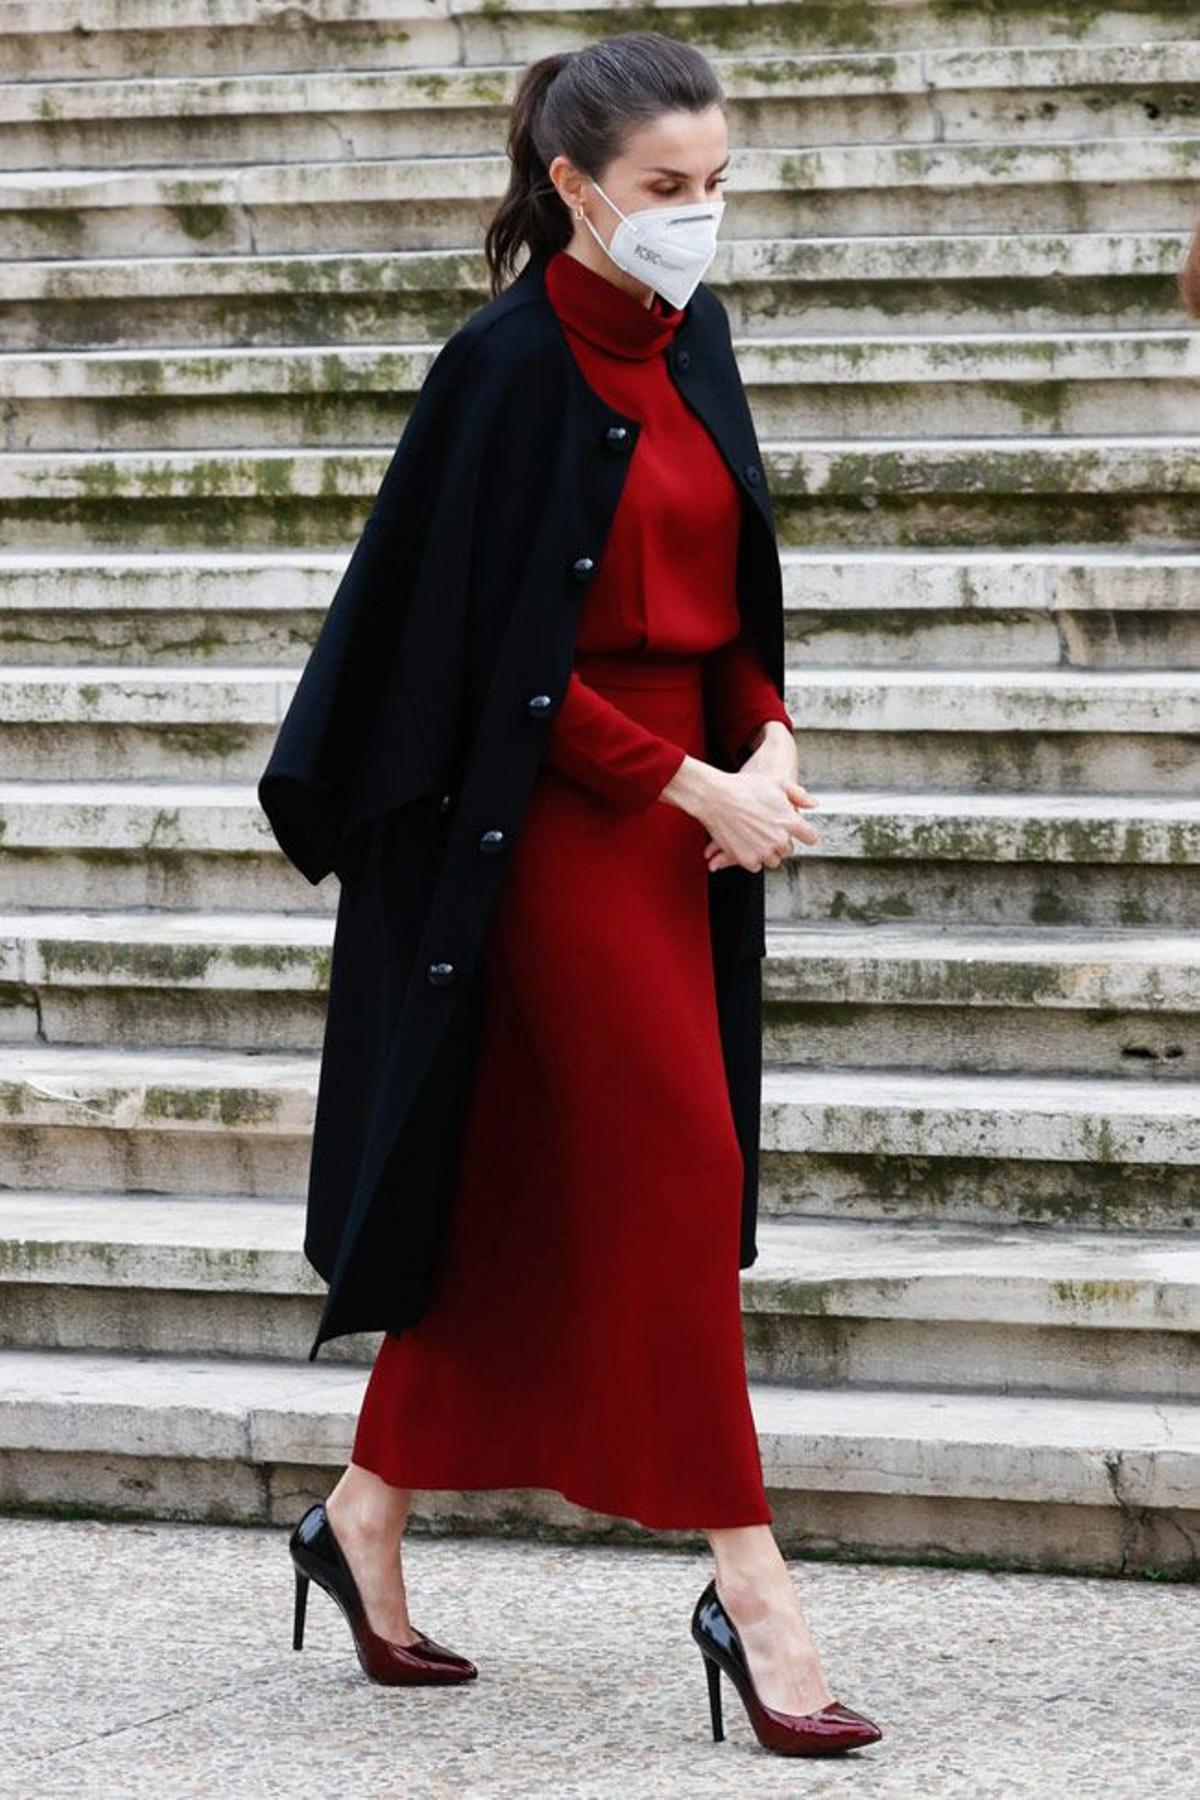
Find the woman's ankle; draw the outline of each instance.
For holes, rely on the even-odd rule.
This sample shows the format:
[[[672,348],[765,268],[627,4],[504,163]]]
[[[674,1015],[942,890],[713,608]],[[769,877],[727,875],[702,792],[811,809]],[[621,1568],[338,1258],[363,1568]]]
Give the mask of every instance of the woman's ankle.
[[[715,1574],[720,1598],[753,1610],[756,1601],[765,1612],[770,1595],[791,1578],[770,1526],[762,1525],[709,1533],[716,1565]]]
[[[411,1490],[393,1487],[370,1471],[350,1462],[326,1498],[325,1504],[336,1529],[338,1520],[349,1530],[362,1537],[400,1538],[405,1528],[411,1500]]]

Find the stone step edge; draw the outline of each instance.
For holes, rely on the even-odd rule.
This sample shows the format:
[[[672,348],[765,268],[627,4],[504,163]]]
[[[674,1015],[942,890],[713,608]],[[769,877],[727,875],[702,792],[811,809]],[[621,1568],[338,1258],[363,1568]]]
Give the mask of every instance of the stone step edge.
[[[933,954],[945,958],[1012,956],[1019,961],[1043,958],[1050,966],[1073,954],[1090,961],[1106,958],[1136,965],[1165,958],[1189,967],[1200,960],[1200,944],[1194,927],[978,924],[885,920],[873,924],[768,920],[768,935],[776,952],[797,957],[846,949],[854,953],[889,957]],[[334,919],[273,909],[118,907],[5,907],[0,907],[0,938],[106,944],[143,944],[165,948],[221,945],[325,947],[332,942]]]
[[[844,1005],[873,1004],[959,1009],[992,1006],[1036,1013],[1121,1008],[1159,1012],[1200,1012],[1200,944],[1193,930],[1035,926],[954,926],[882,922],[871,926],[767,922],[764,1001],[803,1003],[836,978]],[[164,909],[67,911],[20,909],[0,912],[0,985],[54,991],[107,989],[231,994],[325,992],[335,921],[327,914],[168,911]],[[938,978],[954,983],[947,994],[937,991]]]
[[[884,267],[877,278],[895,282],[898,268],[910,279],[953,279],[956,265],[962,280],[1010,279],[1016,273],[1173,277],[1187,249],[1187,230],[1095,229],[1072,233],[997,231],[968,234],[867,234],[731,240],[719,249],[708,283],[717,291],[745,280],[782,285],[830,279],[822,258],[838,263],[837,276],[846,278],[845,264],[878,258]],[[62,289],[57,298],[135,297],[143,285],[155,300],[269,291],[244,287],[248,276],[278,276],[284,291],[332,299],[407,291],[405,274],[413,272],[412,297],[417,300],[435,289],[429,274],[444,266],[448,285],[484,296],[484,263],[475,245],[390,251],[237,252],[205,256],[176,252],[155,255],[40,258],[0,261],[0,300],[45,299],[40,282]],[[1097,271],[1094,256],[1102,250],[1113,257],[1113,268]],[[355,271],[370,278],[357,287],[346,281]],[[1016,265],[992,270],[989,258]],[[394,278],[392,287],[379,283],[380,271]],[[294,271],[301,277],[294,288],[284,279]],[[107,291],[99,285],[105,276],[112,282]],[[326,272],[330,283],[322,288],[319,277]]]
[[[41,38],[85,29],[91,33],[133,33],[147,30],[214,31],[213,0],[9,0],[0,10],[0,36]],[[336,28],[350,25],[395,23],[411,26],[414,21],[429,19],[448,25],[458,16],[476,13],[491,17],[486,0],[321,0],[318,14],[281,12],[271,0],[219,0],[220,30],[229,31],[236,27],[262,28],[273,33],[300,25],[308,32],[316,25]],[[510,0],[505,14],[538,22],[542,9],[530,0]],[[757,0],[767,11],[786,4],[786,0]]]
[[[1200,856],[1200,798],[1139,794],[1049,794],[1038,790],[974,793],[940,790],[825,790],[816,810],[821,842],[792,853],[821,861],[1000,863],[1032,860],[1045,866],[1112,866],[1136,862],[1157,867],[1188,867]],[[95,782],[26,780],[0,781],[0,820],[7,852],[66,855],[97,848],[109,854],[192,856],[208,855],[282,857],[251,783],[148,781]],[[295,911],[308,911],[313,894],[297,877]]]
[[[1020,669],[992,667],[824,665],[784,670],[785,699],[799,732],[927,734],[933,716],[941,733],[1157,734],[1176,735],[1200,731],[1200,669],[1118,669],[1080,665]],[[174,728],[277,727],[287,710],[299,678],[299,666],[279,664],[64,664],[13,664],[0,671],[0,721],[6,730],[33,727],[96,731],[128,727],[168,734]]]
[[[0,170],[0,212],[135,209],[164,205],[305,206],[317,203],[402,204],[407,200],[499,198],[506,180],[507,162],[502,154],[469,155],[436,153],[355,159],[312,158],[308,161],[141,165],[135,168],[61,166],[35,170]],[[1200,138],[1193,133],[1062,139],[1019,144],[1002,137],[955,141],[743,146],[738,159],[739,194],[782,195],[804,188],[828,194],[969,189],[996,191],[1033,185],[1070,186],[1092,183],[1133,187],[1152,182],[1183,182],[1200,146]]]
[[[953,926],[883,922],[867,925],[803,924],[767,919],[763,976],[763,1003],[828,1006],[831,990],[845,1007],[880,1005],[972,1013],[990,1008],[1042,1018],[1057,1013],[1129,1010],[1189,1014],[1200,1012],[1200,939],[1194,929],[1163,932],[1148,929],[1018,926]]]
[[[37,38],[68,33],[83,27],[93,33],[117,33],[147,30],[212,30],[213,0],[82,0],[11,0],[0,12],[3,35]],[[462,4],[439,0],[424,4],[410,0],[321,0],[319,23],[334,27],[363,24],[411,23],[429,17],[445,24],[460,15],[489,12],[483,0],[467,0]],[[261,0],[223,0],[219,10],[222,29],[249,26],[278,31],[294,17]],[[515,0],[505,13],[538,22],[543,9],[525,0]],[[976,0],[962,9],[990,23],[995,9]],[[1061,10],[1048,4],[1035,10],[1032,18],[1052,20],[1060,30]],[[1136,10],[1157,15],[1175,10],[1152,2]],[[786,0],[758,0],[767,15]],[[309,31],[314,21],[308,13],[294,16]]]
[[[1011,790],[971,792],[948,789],[838,788],[827,786],[822,789],[822,804],[861,816],[905,812],[917,818],[957,817],[969,805],[975,815],[999,821],[1036,810],[1041,819],[1080,820],[1100,814],[1122,820],[1148,817],[1190,822],[1200,818],[1200,801],[1172,795],[1110,793],[1100,790],[1062,792]],[[181,781],[169,778],[89,779],[0,778],[0,805],[75,803],[93,808],[104,805],[185,806],[259,809],[254,781]]]
[[[792,1217],[760,1220],[758,1262],[739,1272],[745,1313],[1106,1330],[1195,1331],[1200,1325],[1200,1244],[1191,1232],[1068,1230]],[[20,1189],[0,1192],[0,1289],[5,1284],[293,1297],[324,1294],[325,1284],[302,1254],[305,1208],[301,1201],[192,1196],[96,1195]]]
[[[1158,433],[1071,433],[1053,441],[1036,434],[1012,434],[998,439],[987,435],[938,433],[920,436],[835,438],[775,435],[762,438],[763,453],[794,454],[810,451],[833,455],[855,448],[873,454],[915,452],[972,453],[994,449],[1017,455],[1048,449],[1058,453],[1128,451],[1163,453],[1178,450],[1194,453],[1200,443],[1200,433],[1175,431]],[[107,452],[87,448],[35,451],[7,449],[0,453],[0,470],[44,467],[50,461],[61,461],[65,468],[80,467],[102,459],[106,466],[134,465],[156,459],[160,464],[240,460],[251,463],[285,456],[298,465],[319,465],[339,456],[367,463],[388,459],[389,451],[383,446],[352,443],[335,446],[294,446],[282,452],[269,446],[241,445],[212,451],[202,446],[120,449]],[[1192,554],[1191,545],[1179,547]],[[1015,546],[1018,556],[1025,547]]]
[[[1200,335],[1191,329],[1101,329],[1065,332],[898,333],[734,335],[733,346],[746,387],[759,390],[803,388],[819,382],[841,388],[887,384],[959,388],[1053,382],[1145,384],[1200,378]],[[112,404],[161,392],[164,407],[218,400],[283,404],[325,397],[339,402],[383,396],[413,400],[438,351],[438,344],[408,341],[362,344],[248,346],[206,351],[165,347],[0,352],[0,397],[17,405],[50,407],[70,401]]]
[[[822,568],[844,566],[860,570],[896,567],[963,567],[1002,570],[1025,567],[1054,571],[1062,568],[1125,569],[1190,567],[1200,571],[1200,551],[1188,547],[1090,546],[1049,546],[1045,547],[973,548],[969,546],[913,549],[897,546],[830,548],[781,548],[781,561]],[[114,550],[98,545],[95,550],[20,550],[0,546],[0,581],[24,575],[98,571],[116,575],[164,572],[273,572],[280,569],[342,569],[351,546],[343,550],[257,548],[238,552],[200,547],[190,551]]]
[[[783,1154],[974,1157],[1043,1161],[1194,1167],[1200,1158],[1200,1082],[1125,1078],[806,1067],[774,1062],[763,1068],[763,1150]],[[319,1070],[319,1053],[243,1052],[0,1044],[0,1128],[50,1127],[272,1137],[310,1135]]]
[[[858,664],[824,664],[819,667],[784,668],[787,680],[819,683],[830,688],[855,685],[920,690],[927,684],[942,688],[962,687],[990,692],[1007,687],[1011,692],[1042,693],[1060,687],[1068,691],[1093,689],[1113,693],[1140,688],[1148,692],[1189,692],[1200,685],[1200,671],[1191,669],[1125,668],[1085,665],[980,669],[977,665],[885,666],[864,669]],[[228,685],[253,693],[271,689],[277,683],[289,688],[295,680],[294,671],[273,661],[259,664],[123,663],[32,663],[0,667],[0,685],[12,689],[127,685],[132,694],[142,684],[160,690],[213,689]],[[6,713],[4,723],[19,723],[16,717]],[[100,713],[89,715],[103,723]]]
[[[781,548],[785,607],[790,611],[829,613],[916,610],[1064,612],[1130,610],[1142,612],[1200,609],[1200,553],[1188,550],[1074,549],[1020,550],[830,550]],[[354,546],[325,552],[26,552],[0,549],[0,609],[12,614],[118,612],[149,616],[195,605],[199,588],[206,613],[282,615],[325,611]]]
[[[508,102],[523,65],[512,60],[484,63],[441,63],[366,69],[332,67],[225,74],[81,75],[0,82],[0,125],[26,124],[50,127],[101,118],[107,121],[215,118],[271,116],[279,107],[329,112],[430,110],[430,84],[436,84],[437,104],[489,110]],[[930,102],[932,95],[982,91],[1017,95],[1052,87],[1057,94],[1075,87],[1130,88],[1148,83],[1178,87],[1200,75],[1200,43],[1182,38],[1115,45],[1100,43],[946,46],[909,50],[751,51],[740,56],[714,51],[710,56],[729,98],[871,100],[883,94]],[[479,97],[479,83],[490,79],[510,82],[493,96]],[[118,110],[132,97],[137,104],[128,112]]]
[[[1068,1396],[993,1395],[940,1389],[790,1387],[751,1381],[748,1387],[768,1485],[783,1489],[1159,1509],[1200,1507],[1200,1405]],[[0,1446],[12,1458],[24,1453],[326,1466],[345,1461],[368,1370],[343,1363],[272,1363],[251,1359],[0,1349]]]
[[[1174,432],[1161,434],[1063,434],[1059,436],[797,437],[762,436],[760,448],[778,502],[837,499],[840,495],[885,494],[895,486],[897,468],[908,468],[924,484],[903,496],[916,501],[964,496],[994,502],[1014,495],[1086,500],[1099,493],[1143,494],[1149,486],[1185,500],[1200,488],[1200,434]],[[268,506],[284,498],[366,506],[385,475],[392,449],[356,444],[271,450],[261,447],[93,450],[9,451],[0,452],[0,504],[50,505],[64,500],[86,505],[164,508],[192,499],[199,483],[210,505],[244,502]],[[988,471],[986,484],[979,483],[981,465]]]

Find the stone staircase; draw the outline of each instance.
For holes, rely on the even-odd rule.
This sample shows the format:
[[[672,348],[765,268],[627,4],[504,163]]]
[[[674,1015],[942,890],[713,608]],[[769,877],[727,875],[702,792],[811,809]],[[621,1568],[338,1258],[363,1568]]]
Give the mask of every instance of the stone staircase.
[[[1200,190],[1200,32],[1181,4],[835,3],[656,12],[719,63],[735,149],[725,236],[714,268],[762,439],[784,550],[792,708],[824,838],[770,878],[761,1258],[742,1278],[752,1393],[780,1536],[788,1547],[1194,1576],[1200,1542],[1200,956],[1196,931],[1200,824],[1200,343],[1173,291]],[[323,1289],[298,1249],[335,887],[314,890],[278,855],[253,790],[293,684],[431,356],[485,296],[481,228],[503,186],[502,121],[519,66],[550,48],[621,28],[621,13],[360,0],[281,9],[262,0],[19,0],[0,9],[0,628],[0,1504],[288,1522],[343,1464],[374,1339],[337,1339],[305,1362]],[[624,1531],[547,1494],[419,1494],[416,1517],[433,1527]]]

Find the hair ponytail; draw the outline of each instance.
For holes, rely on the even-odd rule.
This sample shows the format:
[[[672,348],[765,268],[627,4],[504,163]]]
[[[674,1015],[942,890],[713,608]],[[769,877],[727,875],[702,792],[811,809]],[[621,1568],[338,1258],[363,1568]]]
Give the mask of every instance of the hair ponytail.
[[[552,251],[565,245],[571,234],[565,211],[534,139],[535,122],[541,113],[549,89],[570,58],[570,52],[544,56],[524,71],[512,102],[506,146],[511,167],[508,188],[487,229],[484,246],[493,297],[501,290],[506,276],[514,272],[517,249],[525,243],[531,255]]]
[[[518,251],[524,246],[532,257],[564,248],[573,234],[571,219],[547,171],[555,156],[564,153],[582,172],[598,179],[611,159],[621,152],[628,133],[669,111],[702,111],[726,101],[713,67],[701,52],[681,41],[652,31],[625,33],[595,42],[577,51],[551,54],[534,62],[522,73],[510,110],[506,147],[511,167],[508,187],[488,226],[483,244],[493,298],[515,271]]]

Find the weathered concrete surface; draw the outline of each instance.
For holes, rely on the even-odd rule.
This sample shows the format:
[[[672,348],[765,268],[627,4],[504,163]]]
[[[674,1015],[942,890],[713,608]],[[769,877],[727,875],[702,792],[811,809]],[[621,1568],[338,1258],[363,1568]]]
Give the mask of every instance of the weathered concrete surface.
[[[8,1519],[0,1520],[7,1629],[0,1638],[0,1667],[8,1724],[0,1744],[0,1792],[40,1799],[218,1794],[225,1800],[343,1793],[357,1800],[532,1800],[540,1796],[655,1800],[674,1795],[916,1797],[1142,1800],[1151,1783],[1158,1800],[1190,1800],[1195,1793],[1198,1596],[1194,1587],[970,1570],[800,1562],[790,1564],[834,1695],[879,1721],[886,1735],[867,1750],[829,1761],[775,1757],[758,1746],[731,1687],[724,1682],[726,1741],[711,1742],[701,1658],[687,1633],[691,1607],[711,1568],[709,1553],[409,1536],[405,1564],[413,1621],[476,1659],[481,1677],[464,1690],[387,1690],[368,1683],[355,1662],[348,1627],[330,1599],[312,1589],[304,1651],[291,1650],[292,1582],[284,1529]]]

